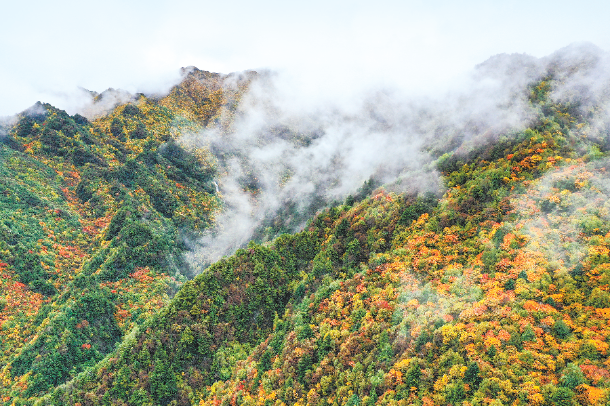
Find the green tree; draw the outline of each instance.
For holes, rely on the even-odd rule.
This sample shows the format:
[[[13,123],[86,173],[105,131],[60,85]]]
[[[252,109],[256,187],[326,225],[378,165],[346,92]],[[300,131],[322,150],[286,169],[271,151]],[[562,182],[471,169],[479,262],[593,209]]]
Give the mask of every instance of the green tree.
[[[475,362],[470,362],[465,372],[464,377],[464,382],[472,385],[476,389],[479,385],[482,379],[480,376],[480,370],[478,364]]]
[[[414,387],[419,388],[420,384],[421,372],[421,367],[418,362],[414,362],[409,368],[406,373],[405,382],[408,388]]]
[[[571,389],[564,387],[558,387],[552,394],[551,398],[553,405],[560,406],[571,406],[575,405],[574,399],[574,393]]]
[[[583,373],[581,369],[577,365],[573,363],[569,363],[566,367],[562,372],[560,379],[560,385],[566,388],[573,389],[582,384],[585,383],[585,378]]]
[[[150,375],[150,384],[151,392],[155,400],[161,404],[167,404],[172,399],[176,397],[177,391],[177,380],[174,372],[169,364],[165,350],[161,349],[158,353],[154,362],[154,368]]]
[[[380,336],[379,343],[378,349],[379,347],[379,361],[387,365],[391,362],[393,355],[393,349],[391,343],[390,345],[389,336],[386,330],[383,330]]]
[[[134,139],[144,139],[148,137],[148,132],[145,125],[142,123],[138,123],[135,128],[131,133],[131,138]]]
[[[110,130],[113,136],[122,141],[125,141],[125,136],[123,130],[124,125],[122,120],[117,117],[115,117],[111,123]]]

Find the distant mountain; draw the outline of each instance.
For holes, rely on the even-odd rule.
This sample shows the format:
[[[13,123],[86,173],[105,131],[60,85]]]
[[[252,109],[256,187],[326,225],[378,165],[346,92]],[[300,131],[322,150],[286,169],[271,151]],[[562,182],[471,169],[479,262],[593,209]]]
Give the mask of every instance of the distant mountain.
[[[5,404],[67,405],[314,404],[371,405],[604,405],[610,402],[610,167],[609,72],[608,54],[590,44],[576,44],[540,60],[524,55],[498,55],[475,68],[469,91],[440,101],[410,101],[386,92],[369,95],[356,113],[326,108],[301,114],[285,106],[271,74],[250,72],[225,76],[185,67],[183,80],[165,96],[131,95],[100,116],[69,115],[43,102],[20,114],[0,143],[0,326],[1,330],[0,395]]]

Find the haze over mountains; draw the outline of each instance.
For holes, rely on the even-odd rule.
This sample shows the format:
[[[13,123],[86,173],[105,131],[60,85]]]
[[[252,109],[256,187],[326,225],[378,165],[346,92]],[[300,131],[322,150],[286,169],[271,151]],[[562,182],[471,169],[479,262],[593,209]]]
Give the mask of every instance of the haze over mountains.
[[[467,80],[445,93],[425,97],[387,88],[369,89],[351,97],[307,97],[283,74],[268,71],[221,74],[184,67],[181,81],[163,94],[132,94],[119,90],[83,93],[92,100],[74,116],[42,102],[4,123],[0,148],[0,330],[0,396],[5,405],[124,404],[226,404],[603,405],[610,400],[609,326],[610,310],[610,181],[608,173],[610,77],[608,52],[587,43],[571,45],[541,59],[522,54],[495,55],[474,68]]]

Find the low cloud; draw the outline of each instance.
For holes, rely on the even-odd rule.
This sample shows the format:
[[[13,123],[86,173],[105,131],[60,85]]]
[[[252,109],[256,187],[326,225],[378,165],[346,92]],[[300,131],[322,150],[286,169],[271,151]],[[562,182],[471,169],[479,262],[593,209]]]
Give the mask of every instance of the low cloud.
[[[84,89],[81,90],[89,97],[84,97],[80,106],[76,109],[78,113],[86,117],[91,120],[109,113],[116,107],[119,105],[128,103],[133,101],[137,98],[135,95],[125,90],[109,88],[100,94]]]
[[[8,133],[10,128],[15,124],[16,124],[16,117],[14,116],[11,116],[7,117],[0,117],[0,140],[4,139]]]
[[[317,99],[311,89],[303,90],[296,79],[285,72],[260,74],[239,106],[231,128],[210,127],[200,133],[185,135],[181,141],[188,145],[208,147],[218,158],[222,175],[218,179],[219,190],[225,200],[225,209],[218,219],[218,228],[193,245],[192,261],[198,264],[207,264],[243,245],[253,237],[264,238],[278,231],[294,231],[303,226],[305,220],[323,206],[357,192],[365,181],[373,179],[387,189],[399,192],[441,192],[442,182],[432,163],[443,153],[464,154],[477,147],[517,133],[540,120],[541,110],[530,102],[532,86],[551,75],[556,79],[550,95],[555,101],[576,104],[578,94],[589,95],[579,108],[608,110],[606,86],[596,82],[610,83],[607,54],[589,43],[569,46],[542,59],[523,54],[499,54],[478,65],[448,92],[427,96],[413,96],[396,88],[374,88],[364,86],[359,90],[350,90],[351,98],[331,97],[323,92]],[[607,119],[602,119],[591,132],[610,127]],[[304,82],[313,83],[316,79],[308,78]]]
[[[492,141],[496,136],[525,128],[537,115],[528,101],[528,85],[542,77],[544,67],[540,61],[526,55],[499,55],[476,67],[468,78],[451,92],[433,97],[412,97],[400,90],[363,88],[350,99],[330,98],[325,93],[317,99],[310,90],[302,94],[292,78],[281,73],[264,73],[254,82],[238,107],[232,128],[211,127],[199,133],[186,135],[180,140],[187,145],[209,148],[218,159],[221,175],[218,180],[219,190],[225,202],[225,210],[218,218],[218,227],[193,245],[192,262],[204,266],[240,247],[254,237],[265,238],[279,231],[296,231],[320,208],[334,201],[340,202],[370,179],[390,190],[441,193],[442,182],[432,163],[441,153],[455,151],[464,152],[476,145]]]

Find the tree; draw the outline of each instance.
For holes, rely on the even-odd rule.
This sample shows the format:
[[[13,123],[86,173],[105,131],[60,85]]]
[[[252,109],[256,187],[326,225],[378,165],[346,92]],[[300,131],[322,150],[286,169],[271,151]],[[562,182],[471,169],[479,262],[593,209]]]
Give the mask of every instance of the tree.
[[[166,404],[177,395],[177,380],[175,375],[167,360],[167,355],[164,349],[161,348],[156,357],[153,370],[150,375],[150,386],[153,397],[161,404]]]
[[[122,120],[117,117],[115,117],[112,122],[110,128],[110,130],[113,136],[122,141],[125,141],[125,136],[123,131],[123,127],[124,125]]]
[[[582,371],[578,366],[573,363],[569,363],[566,367],[562,372],[562,376],[560,378],[560,386],[570,389],[574,389],[581,384],[585,383],[585,379],[584,375]]]
[[[454,405],[460,405],[465,398],[465,393],[464,384],[460,381],[450,384],[445,388],[446,398],[449,404]]]
[[[140,115],[141,111],[136,105],[132,104],[126,104],[124,108],[122,114],[127,117]]]
[[[421,368],[418,362],[413,362],[406,374],[405,381],[408,388],[414,387],[419,388],[420,384],[421,372]]]
[[[574,392],[568,388],[564,387],[559,387],[552,393],[551,399],[554,405],[559,406],[572,406],[576,404],[573,402]]]
[[[565,339],[571,334],[571,330],[569,326],[562,320],[557,320],[554,324],[552,328],[553,332],[556,337],[561,339]]]
[[[475,362],[471,362],[468,366],[465,372],[464,377],[464,382],[471,384],[474,388],[478,387],[482,379],[480,376],[480,370],[478,364]]]
[[[144,124],[142,123],[138,123],[135,128],[131,133],[131,138],[134,139],[144,139],[148,137],[148,132]]]
[[[379,343],[379,361],[387,365],[391,362],[393,355],[393,349],[391,344],[389,338],[388,334],[386,330],[383,330],[380,336]]]

